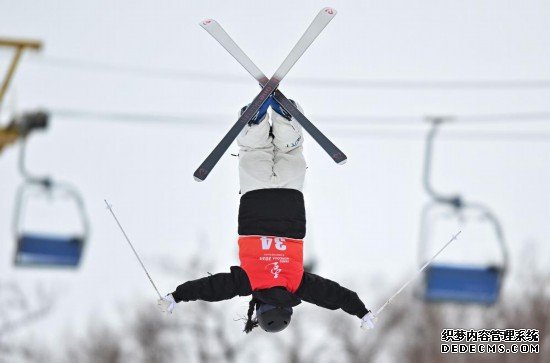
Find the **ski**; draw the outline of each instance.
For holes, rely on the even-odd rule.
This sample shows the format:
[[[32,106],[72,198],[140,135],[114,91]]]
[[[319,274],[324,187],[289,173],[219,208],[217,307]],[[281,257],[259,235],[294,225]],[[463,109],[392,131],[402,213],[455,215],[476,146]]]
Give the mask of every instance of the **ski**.
[[[194,173],[194,177],[196,181],[204,181],[221,157],[227,150],[247,123],[252,119],[269,96],[275,91],[279,84],[298,60],[332,19],[336,15],[336,11],[330,8],[325,8],[320,11],[282,63],[275,72],[271,79],[264,83],[263,88],[227,133]]]
[[[277,102],[294,118],[325,151],[337,164],[342,165],[347,162],[347,156],[310,121],[306,116],[302,114],[284,94],[277,89],[274,93],[274,97]]]
[[[327,153],[335,162],[341,165],[347,161],[346,155],[335,145],[304,115],[295,107],[281,91],[277,89],[274,93],[274,98],[293,118],[297,120],[310,135]],[[265,75],[253,62],[218,23],[214,20],[208,19],[199,24],[230,53],[259,83],[262,88],[269,80]]]

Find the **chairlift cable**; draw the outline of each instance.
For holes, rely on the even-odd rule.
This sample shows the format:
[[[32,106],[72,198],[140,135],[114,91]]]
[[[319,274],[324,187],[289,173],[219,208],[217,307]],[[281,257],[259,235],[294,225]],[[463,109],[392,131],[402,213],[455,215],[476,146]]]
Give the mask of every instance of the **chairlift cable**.
[[[411,116],[393,115],[338,115],[314,117],[311,118],[323,120],[338,120],[337,125],[355,126],[355,124],[362,125],[372,125],[376,124],[387,125],[397,125],[401,126],[407,124],[413,126],[418,125],[422,122],[436,118],[442,118],[453,124],[460,123],[487,123],[540,121],[545,122],[550,122],[550,112],[527,112],[525,113],[481,114],[477,115],[473,114],[469,114],[452,116],[423,116],[417,115]],[[50,109],[51,115],[67,118],[92,119],[109,119],[130,122],[157,122],[159,121],[177,123],[200,123],[206,120],[219,120],[225,117],[221,114],[208,113],[186,114],[134,113],[111,111],[99,111],[75,109],[55,109]]]
[[[333,78],[304,77],[296,77],[293,81],[297,86],[310,87],[365,89],[384,89],[395,90],[410,89],[463,90],[483,90],[550,89],[550,79],[519,79],[497,80],[429,80],[391,79],[374,80],[370,79]],[[229,83],[236,83],[245,82],[245,78],[224,73],[215,74],[198,70],[151,67],[80,59],[56,56],[48,56],[38,55],[27,60],[32,64],[66,69],[70,68],[75,69],[129,74],[141,77],[170,79],[171,80],[206,81]]]

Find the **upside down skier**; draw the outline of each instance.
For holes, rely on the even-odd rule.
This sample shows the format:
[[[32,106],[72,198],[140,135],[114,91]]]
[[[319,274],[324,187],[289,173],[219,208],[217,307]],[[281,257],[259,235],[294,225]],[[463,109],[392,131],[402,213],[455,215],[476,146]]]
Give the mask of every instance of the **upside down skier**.
[[[374,328],[374,315],[365,306],[356,293],[335,282],[305,271],[303,267],[303,239],[306,233],[305,206],[302,192],[306,170],[306,165],[303,153],[303,138],[301,126],[270,96],[264,103],[258,112],[238,136],[239,154],[239,174],[241,193],[238,221],[238,238],[240,266],[232,266],[229,273],[220,273],[181,284],[175,291],[158,300],[160,311],[171,313],[177,303],[197,300],[218,301],[230,299],[236,296],[251,296],[244,330],[247,334],[258,325],[267,332],[279,332],[289,325],[294,307],[304,301],[332,310],[340,309],[361,319],[361,328],[368,329]],[[267,110],[271,107],[271,125]],[[301,107],[293,102],[301,112]],[[244,112],[246,105],[240,112]]]

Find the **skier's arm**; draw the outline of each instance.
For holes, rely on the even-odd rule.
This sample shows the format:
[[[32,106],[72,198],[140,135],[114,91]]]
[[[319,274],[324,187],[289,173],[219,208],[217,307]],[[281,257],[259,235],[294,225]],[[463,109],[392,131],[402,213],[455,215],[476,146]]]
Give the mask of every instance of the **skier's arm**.
[[[344,287],[333,281],[305,271],[300,286],[296,293],[302,300],[332,310],[341,309],[349,314],[356,316],[360,318],[364,317],[369,311],[365,306],[356,293]]]
[[[179,286],[172,294],[176,302],[201,300],[213,302],[230,299],[238,295],[243,296],[250,295],[252,291],[249,280],[243,269],[237,266],[233,266],[230,273],[219,273],[195,280],[185,282]]]

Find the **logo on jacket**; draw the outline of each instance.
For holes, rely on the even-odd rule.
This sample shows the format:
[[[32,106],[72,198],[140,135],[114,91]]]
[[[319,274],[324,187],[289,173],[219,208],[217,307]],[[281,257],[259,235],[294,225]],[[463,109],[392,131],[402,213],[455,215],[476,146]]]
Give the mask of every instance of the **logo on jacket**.
[[[282,271],[282,270],[279,265],[279,262],[275,262],[265,266],[265,269],[269,268],[271,265],[272,267],[270,271],[270,272],[276,280],[279,276],[279,275]]]

